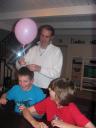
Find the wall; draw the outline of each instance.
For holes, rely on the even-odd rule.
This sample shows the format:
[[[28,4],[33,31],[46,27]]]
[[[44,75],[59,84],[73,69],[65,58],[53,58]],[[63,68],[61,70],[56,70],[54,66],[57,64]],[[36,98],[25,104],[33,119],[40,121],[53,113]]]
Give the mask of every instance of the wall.
[[[72,65],[72,58],[75,57],[88,58],[92,56],[92,45],[89,45],[85,44],[87,45],[81,44],[73,44],[75,45],[69,44],[71,45],[68,45],[67,51],[67,55],[65,63],[66,63],[66,71],[67,69],[66,74],[66,78],[67,76],[70,80],[71,79]]]
[[[59,36],[55,38],[54,43],[58,45],[60,47],[61,47],[64,58],[64,63],[62,71],[62,76],[66,77],[67,78],[71,79],[72,63],[72,58],[75,57],[88,58],[93,56],[93,48],[96,47],[96,46],[91,43],[92,41],[96,39],[96,37],[91,35],[66,35],[64,36]]]

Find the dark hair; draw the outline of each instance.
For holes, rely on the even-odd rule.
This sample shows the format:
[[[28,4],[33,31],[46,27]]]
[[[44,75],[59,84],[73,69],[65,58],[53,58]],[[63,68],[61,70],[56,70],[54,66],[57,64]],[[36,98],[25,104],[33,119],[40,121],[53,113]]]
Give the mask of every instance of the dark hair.
[[[59,104],[64,106],[65,105],[66,105],[73,100],[73,97],[72,97],[74,93],[74,85],[71,81],[67,81],[63,78],[58,78],[54,80],[50,83],[49,88],[55,92],[57,97],[59,100]]]
[[[34,76],[34,72],[29,70],[27,67],[23,67],[19,69],[18,74],[18,75],[23,76],[29,76],[30,80],[32,80]]]
[[[51,32],[51,35],[54,36],[55,35],[55,31],[53,27],[50,25],[44,25],[40,26],[39,30],[39,34],[41,34],[42,30],[45,29]]]

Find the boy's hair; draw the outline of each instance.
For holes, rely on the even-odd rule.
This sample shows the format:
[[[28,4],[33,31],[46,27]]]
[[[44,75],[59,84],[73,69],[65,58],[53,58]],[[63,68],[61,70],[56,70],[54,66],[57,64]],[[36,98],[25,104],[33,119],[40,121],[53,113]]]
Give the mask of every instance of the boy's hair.
[[[29,70],[27,67],[23,67],[21,68],[20,68],[18,72],[18,77],[19,75],[22,76],[29,76],[30,80],[32,80],[34,76],[34,72]]]
[[[54,80],[50,83],[49,88],[55,92],[56,94],[56,96],[59,100],[59,104],[64,106],[65,105],[66,105],[73,100],[72,97],[73,99],[74,89],[74,84],[72,82],[68,81],[63,78],[58,78]]]

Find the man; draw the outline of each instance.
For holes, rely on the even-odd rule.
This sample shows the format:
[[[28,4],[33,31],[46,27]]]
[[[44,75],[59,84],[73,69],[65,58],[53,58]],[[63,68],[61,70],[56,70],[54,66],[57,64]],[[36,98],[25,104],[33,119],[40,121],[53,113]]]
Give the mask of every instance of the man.
[[[46,90],[47,89],[50,82],[54,79],[60,76],[62,67],[63,59],[62,53],[60,49],[60,48],[57,47],[52,44],[52,40],[55,33],[53,27],[49,25],[43,25],[42,27],[41,25],[40,32],[40,41],[39,41],[37,46],[32,47],[29,51],[23,58],[19,59],[20,60],[16,62],[16,67],[19,68],[23,66],[27,66],[31,71],[34,71],[34,84],[38,86],[44,90],[44,89]]]

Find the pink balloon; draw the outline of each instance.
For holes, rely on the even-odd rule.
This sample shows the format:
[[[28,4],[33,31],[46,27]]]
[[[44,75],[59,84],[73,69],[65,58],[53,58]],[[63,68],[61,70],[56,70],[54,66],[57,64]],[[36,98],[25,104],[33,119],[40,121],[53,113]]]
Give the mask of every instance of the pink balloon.
[[[35,22],[31,19],[29,18],[24,18],[26,19],[22,19],[18,21],[15,27],[15,35],[17,39],[20,43],[24,45],[28,44],[34,40],[37,34],[37,26]]]

